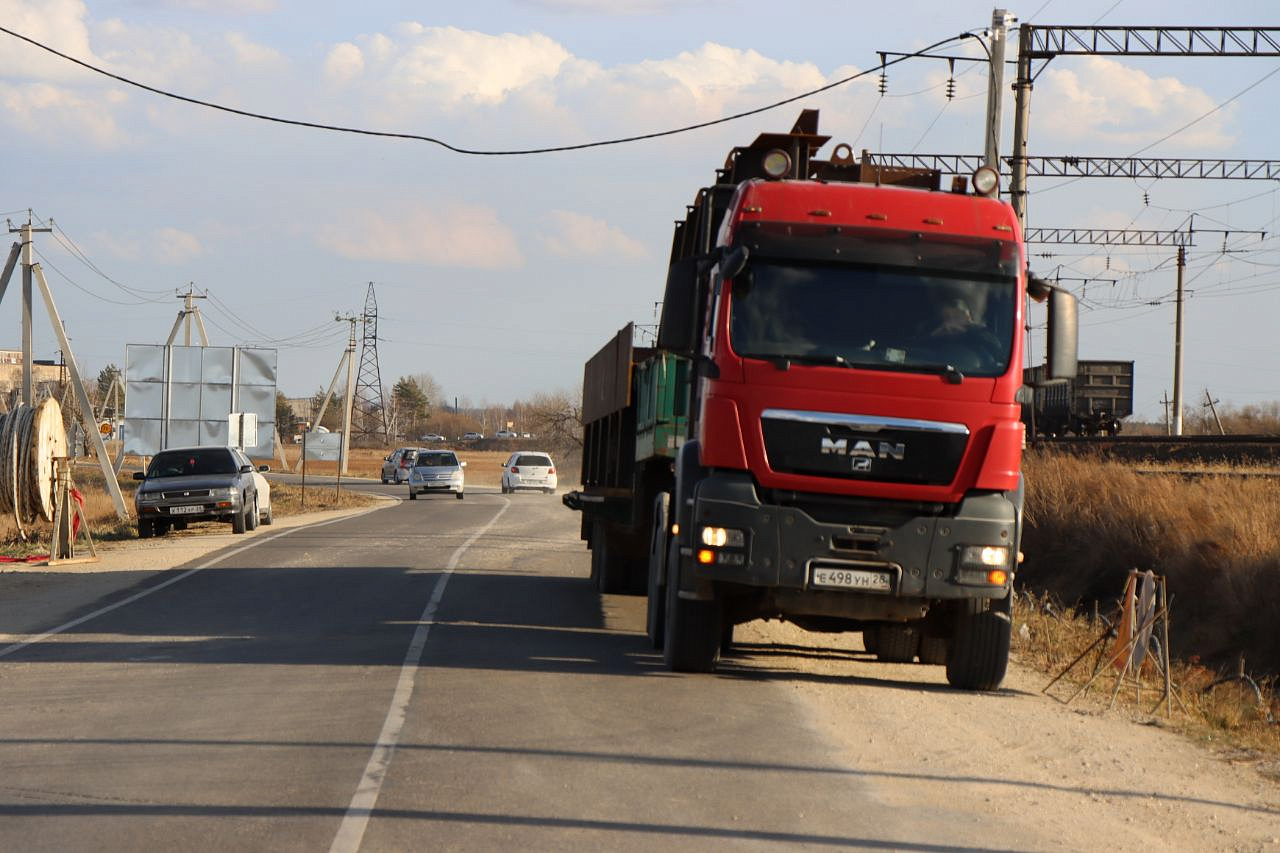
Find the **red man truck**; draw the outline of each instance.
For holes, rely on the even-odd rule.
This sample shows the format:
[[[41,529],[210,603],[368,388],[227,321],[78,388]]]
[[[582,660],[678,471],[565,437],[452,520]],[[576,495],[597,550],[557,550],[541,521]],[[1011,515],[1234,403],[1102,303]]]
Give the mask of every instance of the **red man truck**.
[[[752,145],[733,149],[713,185],[703,188],[676,227],[656,349],[634,350],[615,339],[592,361],[610,363],[584,377],[584,409],[597,419],[586,424],[583,489],[566,495],[565,504],[583,511],[583,534],[593,551],[593,573],[604,591],[649,590],[649,635],[676,671],[710,671],[737,623],[778,617],[815,631],[862,631],[865,646],[881,660],[945,664],[949,683],[965,689],[993,689],[1004,677],[1009,649],[1011,589],[1020,558],[1023,491],[1020,463],[1025,438],[1020,412],[1027,296],[1047,302],[1048,352],[1042,375],[1051,380],[1075,373],[1076,305],[1073,296],[1031,276],[1017,218],[994,194],[994,172],[940,190],[938,173],[884,169],[856,162],[847,146],[837,146],[828,161],[815,156],[829,138],[817,133],[817,111],[805,111],[789,134],[761,134]],[[673,397],[666,441],[655,441],[663,412],[652,407],[660,383]],[[591,412],[591,398],[617,401]]]

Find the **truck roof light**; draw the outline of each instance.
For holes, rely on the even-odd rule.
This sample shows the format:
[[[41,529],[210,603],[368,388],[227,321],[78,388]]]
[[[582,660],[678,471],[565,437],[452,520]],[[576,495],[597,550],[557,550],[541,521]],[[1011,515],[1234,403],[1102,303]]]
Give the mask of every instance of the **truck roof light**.
[[[866,219],[877,221],[888,221],[888,215],[884,213],[866,213]]]
[[[809,216],[822,217],[830,217],[832,214],[830,210],[820,209],[816,209],[809,211]]]
[[[933,217],[926,217],[923,221],[924,224],[927,224],[940,226],[944,224],[944,222],[941,218]]]
[[[997,192],[999,185],[999,174],[995,169],[988,166],[983,166],[974,171],[971,181],[975,192],[988,196],[992,196]]]
[[[792,161],[790,156],[787,152],[780,149],[772,149],[765,154],[762,160],[762,168],[768,177],[776,180],[789,175],[792,169]]]

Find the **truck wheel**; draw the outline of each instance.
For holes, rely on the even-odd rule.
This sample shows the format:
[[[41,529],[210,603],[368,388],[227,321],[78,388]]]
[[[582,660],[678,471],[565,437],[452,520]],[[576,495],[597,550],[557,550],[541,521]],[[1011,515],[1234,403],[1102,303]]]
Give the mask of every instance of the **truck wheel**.
[[[955,633],[947,663],[947,680],[953,687],[969,690],[993,691],[1002,681],[1006,673],[1011,639],[1011,622],[1006,602],[989,602],[985,600],[971,600],[961,602]]]
[[[862,641],[865,651],[874,655],[878,647],[878,635],[879,627],[873,625],[864,628],[862,632]]]
[[[596,522],[591,540],[592,566],[592,577],[598,591],[604,594],[618,594],[626,592],[627,576],[625,560],[610,551],[608,527],[600,522]]]
[[[732,647],[733,643],[735,624],[722,615],[722,619],[720,639],[720,650],[721,654],[728,652]]]
[[[911,663],[918,653],[920,642],[920,632],[916,626],[903,624],[882,625],[878,630],[876,657],[879,661],[891,663]]]
[[[920,637],[919,658],[921,664],[932,665],[945,665],[947,661],[948,645],[947,637],[925,635]]]
[[[246,532],[246,519],[247,511],[235,514],[232,519],[232,529],[234,534],[242,534]]]
[[[251,531],[257,528],[259,520],[259,512],[256,494],[253,504],[246,518],[246,529]]]
[[[655,497],[650,535],[650,542],[647,581],[647,634],[654,649],[661,650],[663,646],[663,639],[665,615],[665,584],[659,584],[670,543],[668,516],[669,493],[661,492]]]
[[[261,524],[267,526],[272,525],[274,520],[273,513],[273,506],[269,503],[265,516],[261,519]]]
[[[665,629],[663,653],[665,665],[672,671],[685,672],[710,672],[714,670],[720,651],[722,613],[719,601],[696,601],[679,598],[679,573],[682,560],[676,559],[668,566],[668,580],[666,586]]]

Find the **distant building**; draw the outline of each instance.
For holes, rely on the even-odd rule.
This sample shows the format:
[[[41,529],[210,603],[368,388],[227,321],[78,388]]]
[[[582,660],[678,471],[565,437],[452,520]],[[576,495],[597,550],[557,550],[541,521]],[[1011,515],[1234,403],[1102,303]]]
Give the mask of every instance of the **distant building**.
[[[0,350],[0,393],[7,394],[22,387],[23,359],[21,350]],[[32,367],[32,380],[37,389],[44,389],[47,393],[55,394],[64,377],[64,368],[51,360],[34,360]]]

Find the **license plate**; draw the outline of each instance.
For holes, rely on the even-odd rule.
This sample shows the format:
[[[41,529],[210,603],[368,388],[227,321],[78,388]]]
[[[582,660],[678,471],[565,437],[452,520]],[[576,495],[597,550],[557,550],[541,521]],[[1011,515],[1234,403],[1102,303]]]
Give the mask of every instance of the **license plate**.
[[[892,575],[888,572],[825,567],[817,567],[812,570],[811,585],[815,587],[826,587],[878,591],[890,591],[892,587]]]
[[[203,511],[204,507],[201,505],[185,505],[181,506],[174,506],[169,508],[169,514],[173,515],[182,514],[197,514]]]

